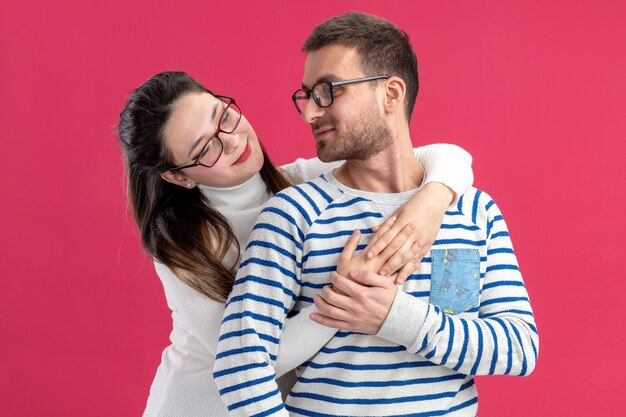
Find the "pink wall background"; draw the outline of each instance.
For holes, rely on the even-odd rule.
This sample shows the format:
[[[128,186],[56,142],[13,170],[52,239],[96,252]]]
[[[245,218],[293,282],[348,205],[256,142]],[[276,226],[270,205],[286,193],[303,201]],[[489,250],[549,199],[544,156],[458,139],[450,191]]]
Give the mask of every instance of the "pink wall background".
[[[505,214],[536,314],[541,340],[538,366],[530,378],[478,377],[481,416],[612,416],[620,414],[626,349],[623,315],[626,281],[623,268],[626,194],[623,174],[626,132],[626,3],[619,1],[318,1],[314,2],[112,1],[107,2],[7,0],[0,3],[0,211],[0,414],[7,416],[140,416],[162,349],[166,346],[171,323],[160,283],[148,258],[140,251],[138,234],[127,211],[120,153],[113,134],[118,115],[131,90],[159,70],[180,69],[188,72],[216,91],[234,96],[277,162],[315,155],[310,131],[299,119],[288,97],[300,85],[304,56],[298,50],[312,28],[326,18],[355,8],[390,18],[410,33],[420,64],[421,88],[412,125],[414,145],[443,141],[459,144],[474,154],[475,184],[493,196]]]

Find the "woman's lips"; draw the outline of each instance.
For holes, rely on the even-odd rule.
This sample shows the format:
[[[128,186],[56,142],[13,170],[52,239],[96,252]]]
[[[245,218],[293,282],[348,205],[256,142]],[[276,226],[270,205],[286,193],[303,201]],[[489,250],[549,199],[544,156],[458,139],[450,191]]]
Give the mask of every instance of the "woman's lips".
[[[244,162],[248,159],[251,154],[251,149],[250,145],[247,141],[244,150],[239,157],[232,165],[234,165],[239,164]]]

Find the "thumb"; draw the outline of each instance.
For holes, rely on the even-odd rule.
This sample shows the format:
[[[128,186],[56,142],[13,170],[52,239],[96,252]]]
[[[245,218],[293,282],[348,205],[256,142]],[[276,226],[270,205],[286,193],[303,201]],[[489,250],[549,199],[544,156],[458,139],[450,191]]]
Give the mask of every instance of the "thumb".
[[[356,230],[354,230],[349,239],[346,243],[340,255],[340,262],[349,262],[352,258],[357,248],[360,241],[361,236],[360,232],[357,228]]]

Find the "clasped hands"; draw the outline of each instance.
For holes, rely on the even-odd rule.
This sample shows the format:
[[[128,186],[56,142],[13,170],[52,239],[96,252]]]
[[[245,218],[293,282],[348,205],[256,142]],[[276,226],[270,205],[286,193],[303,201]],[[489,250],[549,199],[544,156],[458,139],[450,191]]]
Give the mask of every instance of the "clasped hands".
[[[340,254],[336,271],[329,275],[331,285],[324,286],[321,293],[314,296],[314,301],[319,313],[311,313],[310,318],[320,324],[338,329],[368,334],[378,333],[390,310],[398,290],[396,284],[400,285],[413,273],[418,270],[421,260],[429,250],[438,232],[445,210],[449,203],[444,194],[443,199],[434,199],[424,202],[426,194],[418,195],[399,209],[380,226],[374,229],[376,234],[366,247],[358,255],[354,255],[361,237],[360,232],[355,230]]]

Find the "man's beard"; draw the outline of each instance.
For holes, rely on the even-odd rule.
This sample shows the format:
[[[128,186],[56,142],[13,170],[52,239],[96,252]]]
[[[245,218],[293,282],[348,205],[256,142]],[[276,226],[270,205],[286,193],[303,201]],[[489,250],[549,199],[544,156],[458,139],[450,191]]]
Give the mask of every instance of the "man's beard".
[[[374,106],[371,106],[366,113],[362,114],[345,124],[344,130],[340,135],[338,131],[334,132],[335,136],[329,140],[316,141],[318,158],[324,162],[329,162],[341,160],[366,160],[391,146],[391,133],[385,121],[376,111]],[[328,119],[323,122],[324,126],[329,122],[329,126],[337,126],[333,119]]]

